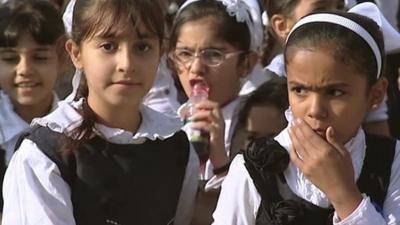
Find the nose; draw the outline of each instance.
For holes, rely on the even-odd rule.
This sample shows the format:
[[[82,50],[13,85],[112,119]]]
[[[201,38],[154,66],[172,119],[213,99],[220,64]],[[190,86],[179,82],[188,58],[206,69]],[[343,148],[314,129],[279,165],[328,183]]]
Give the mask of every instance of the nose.
[[[17,65],[16,70],[17,75],[22,76],[28,76],[32,74],[33,67],[31,62],[27,56],[21,56]]]
[[[190,64],[188,64],[188,66],[189,72],[194,75],[199,76],[204,76],[206,72],[207,68],[207,66],[202,62],[201,58],[196,56],[196,58],[195,56]]]
[[[116,58],[117,66],[117,71],[126,73],[133,72],[134,70],[134,66],[135,62],[133,50],[125,46],[126,47],[121,47],[121,48],[118,53],[118,57]]]
[[[308,98],[310,98],[308,111],[307,113],[308,117],[315,119],[322,119],[327,117],[328,115],[328,113],[325,100],[324,101],[324,97],[319,94],[315,93]]]

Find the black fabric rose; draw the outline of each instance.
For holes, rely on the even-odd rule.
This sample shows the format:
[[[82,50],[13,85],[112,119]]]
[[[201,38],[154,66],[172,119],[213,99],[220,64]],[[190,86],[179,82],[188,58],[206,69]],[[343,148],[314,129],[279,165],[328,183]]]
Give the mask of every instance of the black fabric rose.
[[[271,219],[273,222],[273,224],[280,225],[294,225],[303,224],[305,212],[304,211],[304,206],[302,206],[300,202],[292,200],[285,200],[272,204],[270,208],[270,211]]]
[[[244,151],[244,157],[254,166],[256,170],[260,171],[262,173],[270,173],[275,174],[282,173],[287,167],[289,163],[290,158],[288,153],[285,148],[284,148],[276,141],[272,138],[258,138],[249,143],[247,150]]]

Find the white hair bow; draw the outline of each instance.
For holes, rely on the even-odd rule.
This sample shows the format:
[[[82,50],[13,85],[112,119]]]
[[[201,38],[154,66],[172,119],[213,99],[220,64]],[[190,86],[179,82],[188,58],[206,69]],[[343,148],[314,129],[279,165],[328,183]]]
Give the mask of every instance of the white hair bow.
[[[395,52],[400,51],[400,34],[387,20],[381,12],[377,5],[370,2],[367,2],[356,5],[348,11],[354,13],[365,16],[375,21],[380,28],[382,32],[384,37],[385,49],[386,53],[391,53]]]
[[[257,0],[215,0],[220,2],[226,6],[227,11],[230,16],[235,17],[237,22],[245,22],[248,27],[250,33],[251,41],[250,49],[253,51],[258,52],[262,49],[263,35],[263,30],[261,16],[261,11]],[[189,5],[194,2],[201,1],[199,0],[188,0],[179,8],[178,14],[185,8]]]

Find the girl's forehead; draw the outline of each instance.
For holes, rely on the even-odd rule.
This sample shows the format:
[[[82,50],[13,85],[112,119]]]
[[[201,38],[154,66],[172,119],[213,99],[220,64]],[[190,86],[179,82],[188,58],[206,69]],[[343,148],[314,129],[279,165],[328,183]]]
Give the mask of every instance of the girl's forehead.
[[[286,66],[288,80],[295,80],[310,84],[315,83],[323,84],[340,83],[350,83],[363,77],[352,63],[343,61],[334,56],[334,53],[324,48],[308,49],[300,49],[302,48],[294,50],[294,51],[287,61]]]
[[[203,19],[197,20],[189,21],[182,25],[178,34],[177,39],[177,45],[193,45],[216,46],[226,46],[231,45],[227,41],[223,39],[223,36],[219,33],[219,29],[218,25],[207,17]]]
[[[139,20],[135,22],[131,20],[121,20],[114,23],[105,23],[95,29],[93,33],[92,38],[98,37],[103,38],[120,38],[124,37],[141,38],[139,39],[148,38],[157,38],[157,35],[154,33]]]

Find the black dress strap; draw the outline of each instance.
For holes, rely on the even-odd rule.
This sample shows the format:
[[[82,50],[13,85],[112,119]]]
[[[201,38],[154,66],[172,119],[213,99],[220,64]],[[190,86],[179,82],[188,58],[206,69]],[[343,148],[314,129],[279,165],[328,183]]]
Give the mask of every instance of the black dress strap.
[[[256,225],[330,225],[333,221],[332,219],[334,211],[333,207],[323,208],[315,205],[297,196],[290,188],[287,184],[283,174],[289,162],[289,156],[286,150],[277,142],[272,139],[263,138],[251,142],[247,150],[243,152],[245,162],[245,166],[254,182],[255,186],[261,197],[261,201],[256,220]],[[372,200],[378,211],[382,208],[390,181],[392,163],[394,158],[396,141],[387,138],[371,135],[366,135],[366,141],[367,145],[366,154],[361,174],[357,184],[361,192],[367,194]]]

